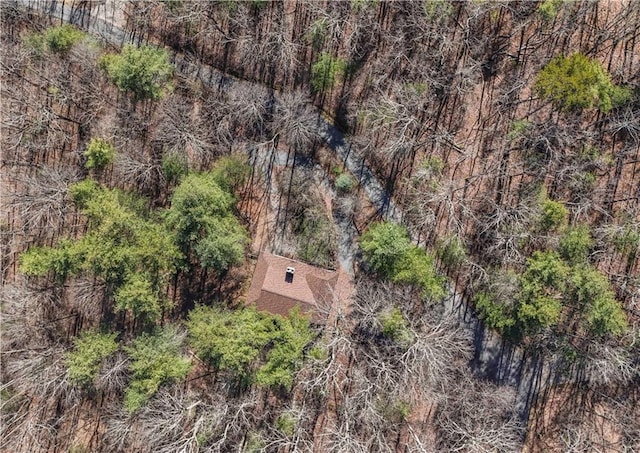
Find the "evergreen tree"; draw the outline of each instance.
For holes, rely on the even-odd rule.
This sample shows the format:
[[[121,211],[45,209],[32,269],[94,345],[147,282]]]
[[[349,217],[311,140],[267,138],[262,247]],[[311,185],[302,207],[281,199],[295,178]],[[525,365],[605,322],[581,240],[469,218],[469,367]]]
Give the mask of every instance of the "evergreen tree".
[[[556,252],[541,252],[537,251],[528,260],[528,265],[526,270],[520,278],[521,290],[520,298],[516,313],[523,332],[533,331],[555,325],[559,320],[562,308],[562,291],[564,291],[569,269]]]
[[[130,370],[132,374],[132,379],[125,393],[124,405],[128,412],[135,412],[165,383],[182,380],[187,376],[191,368],[191,360],[181,355],[182,340],[174,328],[166,327],[150,335],[144,334],[134,340],[131,346],[124,348],[131,359]]]
[[[201,306],[192,311],[187,322],[190,343],[201,358],[212,365],[217,370],[229,372],[235,381],[249,383],[255,379],[260,385],[290,387],[293,382],[294,375],[304,359],[304,349],[312,340],[314,335],[309,326],[309,321],[294,309],[287,318],[257,312],[254,307],[231,311],[224,311],[214,308]],[[258,360],[266,351],[266,361],[262,366],[257,367]]]
[[[584,309],[586,326],[592,334],[599,336],[623,334],[627,325],[626,316],[621,304],[616,300],[607,277],[592,266],[584,265],[573,269],[570,279],[570,296],[580,309]]]
[[[112,163],[115,157],[115,148],[107,141],[97,138],[93,138],[89,144],[84,154],[87,160],[85,165],[87,169],[103,170],[107,166]]]
[[[308,319],[300,314],[299,310],[293,309],[287,318],[276,316],[271,318],[275,326],[271,334],[272,347],[269,351],[266,362],[257,372],[256,379],[259,384],[271,387],[279,387],[290,389],[293,383],[296,371],[301,367],[304,357],[304,350],[314,337],[314,333],[310,329]]]
[[[558,56],[552,59],[538,74],[535,84],[535,88],[539,95],[552,101],[555,107],[561,110],[578,112],[582,110],[596,107],[606,113],[612,108],[625,102],[629,99],[631,93],[628,89],[617,87],[611,82],[609,75],[597,60],[592,60],[579,52],[568,57]]]
[[[136,100],[143,100],[147,99],[160,100],[171,88],[170,82],[173,75],[173,69],[166,51],[148,46],[136,47],[130,44],[125,44],[120,54],[110,54],[103,56],[100,60],[100,65],[106,72],[109,79],[122,91],[132,92]]]
[[[93,331],[86,331],[74,341],[74,350],[68,353],[65,361],[68,371],[69,378],[73,384],[85,386],[90,385],[95,379],[102,361],[117,350],[117,344],[115,340],[117,333],[105,334]]]
[[[271,339],[271,324],[268,318],[252,308],[236,311],[224,311],[210,307],[200,306],[190,312],[187,324],[190,343],[201,359],[209,363],[219,370],[228,371],[235,377],[241,379],[251,374],[251,366],[257,359]]]
[[[202,266],[214,269],[219,272],[223,272],[242,261],[248,237],[246,230],[242,227],[232,212],[233,196],[221,188],[217,182],[215,173],[205,173],[187,175],[175,190],[171,199],[171,207],[167,214],[167,223],[176,231],[178,243],[187,257],[194,252]],[[222,178],[220,172],[217,177]]]
[[[345,74],[347,65],[341,58],[335,57],[327,53],[322,53],[317,61],[312,65],[311,72],[311,83],[312,87],[315,92],[322,92],[328,89],[333,88],[338,78],[343,76]]]
[[[587,225],[582,225],[567,230],[561,237],[559,247],[559,251],[562,257],[568,262],[573,264],[586,263],[590,250],[593,245],[593,240]]]
[[[437,275],[434,264],[434,258],[423,249],[411,244],[407,230],[402,226],[389,222],[384,222],[373,225],[361,236],[360,245],[363,252],[364,261],[378,274],[395,282],[409,284],[421,289],[425,297],[435,299],[443,297],[445,293],[442,278]]]
[[[360,237],[360,244],[365,262],[377,273],[383,276],[390,278],[396,275],[399,269],[400,262],[405,258],[411,248],[411,245],[408,234],[405,228],[399,225],[389,222],[374,224]]]

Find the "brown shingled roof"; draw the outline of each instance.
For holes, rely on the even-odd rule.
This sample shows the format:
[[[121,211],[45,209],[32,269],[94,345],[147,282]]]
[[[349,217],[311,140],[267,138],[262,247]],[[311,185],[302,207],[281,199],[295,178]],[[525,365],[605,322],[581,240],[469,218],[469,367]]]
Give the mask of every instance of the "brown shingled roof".
[[[287,316],[292,308],[298,306],[302,312],[310,315],[314,323],[324,323],[332,298],[332,293],[338,279],[338,273],[316,267],[294,260],[265,252],[262,252],[258,258],[251,285],[247,294],[246,304],[254,304],[258,310],[280,315]],[[295,273],[291,282],[285,280],[286,272],[288,267],[295,267]]]

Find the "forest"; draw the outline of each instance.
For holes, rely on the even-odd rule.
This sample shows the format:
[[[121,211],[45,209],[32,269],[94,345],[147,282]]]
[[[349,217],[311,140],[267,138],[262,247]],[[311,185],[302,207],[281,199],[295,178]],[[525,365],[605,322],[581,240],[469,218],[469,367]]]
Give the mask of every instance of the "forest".
[[[640,3],[634,0],[210,0],[1,0],[0,301],[0,452],[328,452],[640,452]],[[308,282],[309,294],[325,296],[282,313],[251,302],[250,295],[270,284],[265,253],[287,263],[288,283]]]

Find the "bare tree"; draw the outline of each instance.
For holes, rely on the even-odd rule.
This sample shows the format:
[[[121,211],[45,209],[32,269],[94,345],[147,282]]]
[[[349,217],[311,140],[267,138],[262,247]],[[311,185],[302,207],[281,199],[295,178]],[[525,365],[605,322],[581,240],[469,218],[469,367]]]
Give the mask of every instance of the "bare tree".
[[[269,101],[269,97],[267,91],[263,86],[254,84],[235,83],[227,90],[227,101],[229,108],[229,115],[233,128],[236,132],[236,140],[244,137],[254,140],[260,140],[264,138],[265,129],[265,125],[267,117],[267,105]]]
[[[120,351],[107,357],[101,365],[97,376],[94,383],[96,389],[106,395],[121,395],[124,391],[129,379],[128,364],[129,366],[129,358],[122,352]]]
[[[627,336],[626,342],[624,339],[616,345],[596,341],[590,345],[585,362],[584,378],[589,382],[595,385],[603,385],[607,386],[618,385],[628,385],[640,376],[640,366],[635,359],[637,352],[624,344],[634,345],[637,340],[637,333],[631,331]]]
[[[159,186],[163,180],[163,176],[161,164],[157,158],[139,150],[129,150],[124,152],[119,152],[116,156],[114,167],[115,177],[124,184],[132,186],[144,193],[154,192]]]
[[[168,153],[175,153],[187,155],[194,163],[209,162],[215,153],[214,137],[209,133],[212,123],[207,124],[191,103],[185,99],[179,98],[169,102],[163,103],[161,109],[161,118],[154,134],[155,141],[165,148]]]
[[[22,352],[14,351],[9,358],[5,358],[3,366],[3,389],[7,394],[12,395],[8,403],[18,403],[11,411],[2,410],[6,423],[2,425],[4,430],[0,447],[5,450],[18,451],[45,451],[58,440],[60,426],[71,421],[82,400],[81,395],[68,383],[66,369],[63,363],[64,350],[58,346],[52,346]],[[39,401],[36,406],[29,405],[29,401]],[[61,414],[57,417],[52,417],[56,413]]]
[[[475,379],[468,374],[463,373],[448,390],[446,400],[441,403],[436,416],[436,422],[439,432],[438,449],[450,451],[461,451],[480,452],[491,451],[512,452],[521,451],[522,445],[523,428],[513,411],[514,401],[514,393],[512,389],[498,386]]]
[[[42,166],[35,173],[24,176],[16,175],[16,179],[21,190],[14,195],[11,204],[19,213],[25,232],[57,231],[64,226],[64,220],[71,211],[72,206],[68,199],[67,193],[69,185],[79,180],[79,175],[76,170],[65,166],[60,167]]]
[[[24,281],[17,283],[4,285],[0,290],[0,300],[2,308],[2,335],[3,353],[9,354],[14,350],[20,351],[39,350],[47,348],[52,340],[57,335],[55,322],[50,322],[58,317],[65,318],[63,307],[60,295],[53,291],[27,287]]]
[[[307,97],[300,91],[296,91],[281,95],[277,104],[273,122],[273,128],[274,132],[282,135],[290,146],[297,152],[309,155],[311,146],[319,139],[317,124],[317,114],[310,105]]]

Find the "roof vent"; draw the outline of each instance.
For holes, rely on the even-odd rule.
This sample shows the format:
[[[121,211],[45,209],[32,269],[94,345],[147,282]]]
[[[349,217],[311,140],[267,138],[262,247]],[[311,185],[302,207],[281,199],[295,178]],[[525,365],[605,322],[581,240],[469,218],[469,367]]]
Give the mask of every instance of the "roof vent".
[[[295,272],[295,268],[293,267],[287,267],[286,271],[285,280],[288,283],[292,283],[294,274]]]

